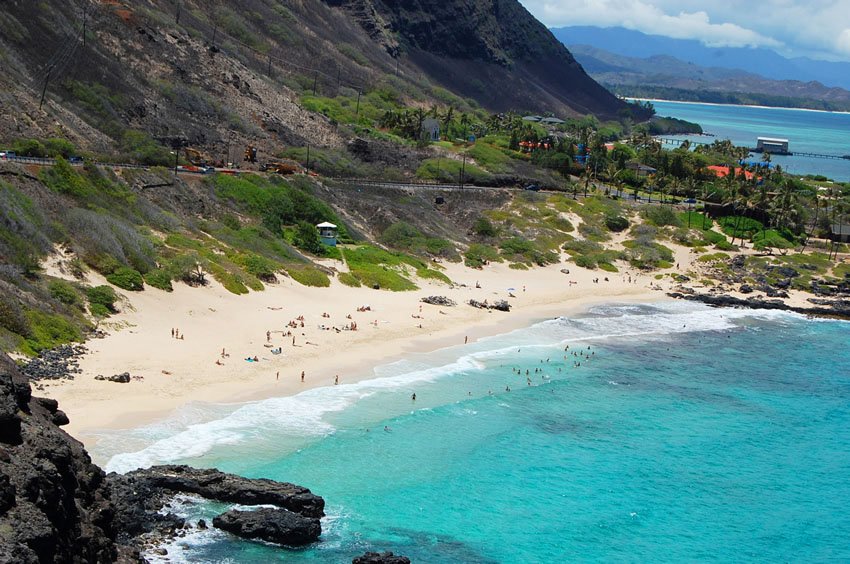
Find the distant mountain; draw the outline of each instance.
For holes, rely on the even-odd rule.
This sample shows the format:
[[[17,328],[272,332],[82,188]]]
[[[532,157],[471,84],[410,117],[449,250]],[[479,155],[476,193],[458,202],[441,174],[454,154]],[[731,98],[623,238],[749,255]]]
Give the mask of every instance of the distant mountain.
[[[553,28],[552,33],[566,45],[589,45],[619,55],[637,58],[645,58],[662,55],[674,56],[680,60],[700,66],[743,70],[776,80],[817,81],[827,86],[850,89],[850,63],[820,61],[807,58],[786,58],[769,49],[756,48],[708,47],[696,40],[683,40],[648,34],[619,27],[605,28],[589,26]]]
[[[818,82],[804,82],[788,80],[772,80],[756,74],[738,70],[715,67],[703,67],[666,55],[657,55],[646,58],[627,57],[586,45],[570,45],[570,50],[588,73],[601,83],[623,95],[642,97],[664,97],[673,96],[677,99],[726,103],[742,103],[846,111],[850,110],[850,91],[839,88],[825,86]],[[718,99],[718,94],[733,94],[737,95]],[[667,89],[662,91],[655,87]]]

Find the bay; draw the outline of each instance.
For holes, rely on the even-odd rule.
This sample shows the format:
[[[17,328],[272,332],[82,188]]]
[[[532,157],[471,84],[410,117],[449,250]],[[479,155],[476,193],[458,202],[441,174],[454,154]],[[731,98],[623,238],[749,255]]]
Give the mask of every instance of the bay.
[[[422,562],[660,561],[850,561],[850,515],[845,509],[850,496],[850,323],[809,319],[780,312],[713,309],[684,301],[652,304],[597,306],[578,316],[553,318],[514,332],[379,367],[371,380],[242,405],[192,405],[172,419],[146,428],[103,435],[95,455],[114,471],[158,463],[181,462],[303,484],[328,500],[322,541],[309,549],[282,552],[262,544],[242,542],[216,530],[194,531],[169,548],[169,562],[344,562],[367,550],[392,550]],[[182,498],[171,508],[191,520],[209,519],[225,508]]]
[[[714,135],[717,140],[728,139],[738,146],[755,147],[758,136],[788,139],[791,152],[801,152],[842,156],[850,154],[850,113],[822,112],[797,109],[707,104],[686,102],[652,101],[658,115],[674,117],[701,124],[705,133]],[[850,181],[850,160],[839,160],[792,156],[772,155],[772,162],[781,165],[784,170],[797,175],[822,175],[837,181]],[[713,139],[703,136],[664,136],[679,139],[711,143]],[[756,160],[762,155],[755,155]]]

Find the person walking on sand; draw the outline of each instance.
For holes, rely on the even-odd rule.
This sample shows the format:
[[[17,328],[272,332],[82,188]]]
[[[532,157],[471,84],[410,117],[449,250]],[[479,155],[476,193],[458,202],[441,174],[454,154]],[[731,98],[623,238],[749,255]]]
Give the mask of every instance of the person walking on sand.
[[[303,383],[305,380],[305,371],[302,370],[301,375],[301,382]]]
[[[465,336],[465,339],[464,344],[467,344],[468,342],[468,336]]]
[[[276,376],[276,380],[279,380],[279,371],[277,371]]]
[[[338,385],[339,381],[339,377],[340,376],[336,375],[334,381],[334,385]]]
[[[270,331],[268,331],[266,332],[267,342],[270,342],[271,338],[270,340]]]

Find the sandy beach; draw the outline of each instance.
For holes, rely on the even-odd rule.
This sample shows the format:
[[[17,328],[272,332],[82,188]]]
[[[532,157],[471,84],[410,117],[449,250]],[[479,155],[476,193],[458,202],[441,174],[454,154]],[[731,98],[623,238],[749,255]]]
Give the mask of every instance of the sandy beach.
[[[348,287],[334,281],[330,288],[307,288],[287,278],[261,292],[237,297],[213,281],[205,288],[192,288],[178,283],[170,294],[150,287],[140,293],[125,292],[121,312],[100,325],[108,336],[87,342],[89,352],[80,361],[81,373],[71,380],[45,382],[41,394],[57,399],[72,422],[65,429],[90,447],[97,430],[133,428],[167,417],[172,411],[191,401],[232,403],[295,394],[309,388],[357,381],[373,377],[373,367],[398,359],[408,352],[427,352],[519,328],[543,319],[578,311],[596,303],[615,301],[643,301],[665,299],[654,278],[646,274],[591,271],[563,263],[524,271],[510,269],[506,264],[492,264],[479,271],[454,264],[444,265],[454,285],[420,279],[418,291],[394,292]],[[492,302],[504,299],[512,305],[511,312],[480,310],[465,303],[471,299]],[[458,303],[454,308],[422,304],[420,298],[433,295],[445,296]],[[129,371],[133,379],[126,384],[95,380],[96,375],[108,376]]]

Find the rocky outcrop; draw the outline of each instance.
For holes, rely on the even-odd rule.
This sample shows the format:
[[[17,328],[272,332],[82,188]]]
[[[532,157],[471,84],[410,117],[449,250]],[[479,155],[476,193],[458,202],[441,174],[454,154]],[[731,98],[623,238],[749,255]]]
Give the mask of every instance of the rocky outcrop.
[[[321,533],[321,526],[318,518],[308,517],[280,508],[260,508],[253,511],[231,510],[212,519],[214,526],[240,537],[248,539],[256,539],[288,546],[301,546],[317,541]]]
[[[673,292],[667,294],[669,297],[701,302],[713,306],[758,309],[765,309],[791,311],[805,315],[850,319],[850,300],[828,300],[812,298],[808,300],[813,307],[801,307],[791,305],[781,299],[763,299],[755,297],[741,298],[724,294],[713,294]]]
[[[452,307],[456,305],[456,302],[444,296],[428,296],[420,299],[420,301],[427,304],[448,307]]]
[[[410,559],[403,556],[397,556],[388,551],[383,553],[369,552],[352,560],[352,564],[410,564]]]
[[[319,520],[324,514],[324,500],[300,486],[263,479],[249,479],[210,469],[195,469],[184,466],[159,466],[122,475],[105,473],[93,463],[81,444],[58,427],[69,422],[55,400],[32,397],[28,379],[6,355],[0,355],[0,562],[30,563],[65,562],[73,563],[140,562],[140,543],[177,534],[187,525],[183,519],[162,509],[179,493],[195,494],[211,500],[248,505],[273,505],[277,508],[252,512],[229,512],[221,516],[222,528],[238,529],[246,536],[294,546],[315,541],[321,533]]]
[[[67,421],[55,401],[32,398],[29,384],[24,376],[6,355],[0,357],[0,561],[23,563],[48,562],[113,562],[119,554],[115,541],[116,531],[113,525],[114,508],[110,498],[110,489],[102,470],[93,463],[81,444],[56,426]]]
[[[274,505],[306,516],[319,518],[324,516],[324,500],[306,488],[292,484],[279,482],[267,479],[251,479],[221,472],[215,469],[200,469],[179,465],[165,465],[129,472],[121,478],[132,484],[134,488],[147,488],[156,492],[191,493],[212,500],[250,505]]]
[[[324,0],[331,5],[345,7],[354,19],[375,39],[375,29],[389,30],[389,35],[397,38],[405,57],[413,61],[431,77],[462,96],[473,97],[490,110],[503,111],[520,108],[540,112],[552,111],[563,115],[592,113],[614,118],[626,105],[588,76],[562,43],[516,0],[405,0]],[[383,43],[392,56],[397,56],[399,46]]]

